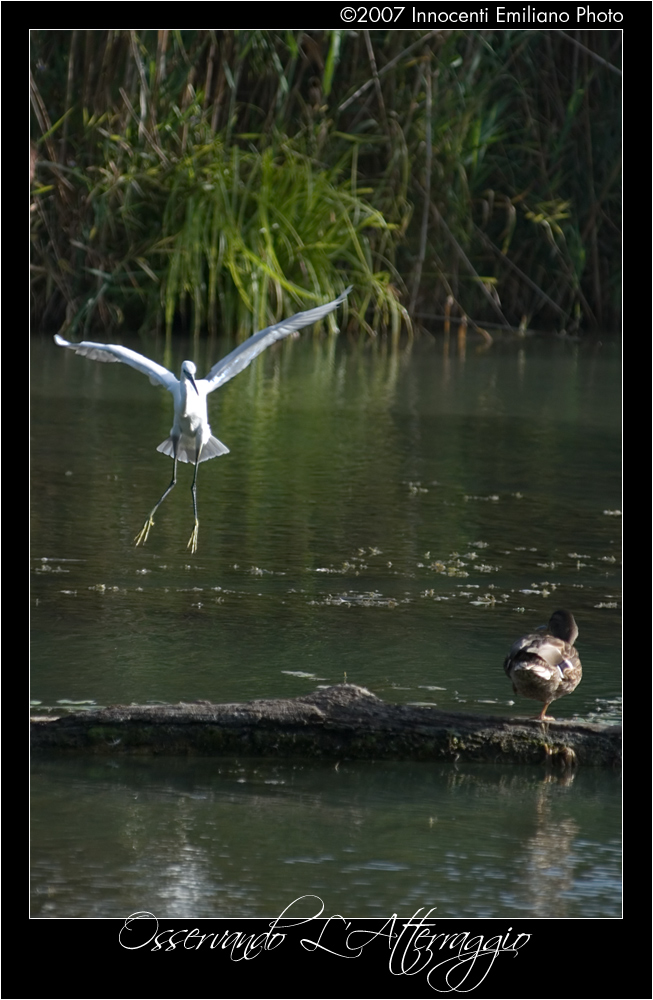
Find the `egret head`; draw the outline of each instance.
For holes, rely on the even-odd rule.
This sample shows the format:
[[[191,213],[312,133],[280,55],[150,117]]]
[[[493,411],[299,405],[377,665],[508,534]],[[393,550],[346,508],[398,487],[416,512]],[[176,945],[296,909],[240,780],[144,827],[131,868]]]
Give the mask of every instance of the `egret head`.
[[[190,381],[197,394],[199,394],[195,381],[196,367],[194,363],[190,360],[186,360],[182,363],[181,372],[181,377],[182,381],[186,380]]]

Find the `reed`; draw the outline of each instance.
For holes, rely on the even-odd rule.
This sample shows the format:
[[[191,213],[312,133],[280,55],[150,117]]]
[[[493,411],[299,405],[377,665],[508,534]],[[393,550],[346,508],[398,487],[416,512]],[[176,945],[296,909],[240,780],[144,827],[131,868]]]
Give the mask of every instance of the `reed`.
[[[241,335],[354,284],[349,314],[363,331],[398,330],[443,314],[448,299],[455,314],[481,323],[563,329],[618,326],[620,305],[620,145],[619,32],[388,32],[36,31],[32,33],[33,138],[37,151],[32,213],[33,321],[40,326],[89,327],[184,328],[198,334],[234,327]]]

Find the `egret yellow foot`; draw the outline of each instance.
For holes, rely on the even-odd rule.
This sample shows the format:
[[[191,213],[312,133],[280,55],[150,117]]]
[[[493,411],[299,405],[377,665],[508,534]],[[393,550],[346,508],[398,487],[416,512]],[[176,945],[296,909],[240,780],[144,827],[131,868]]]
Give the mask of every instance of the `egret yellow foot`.
[[[198,531],[199,523],[196,519],[193,531],[191,535],[187,546],[191,551],[191,553],[195,553],[197,548]]]
[[[143,527],[139,533],[134,539],[136,547],[145,543],[147,539],[149,532],[150,528],[155,524],[151,514],[146,521]]]

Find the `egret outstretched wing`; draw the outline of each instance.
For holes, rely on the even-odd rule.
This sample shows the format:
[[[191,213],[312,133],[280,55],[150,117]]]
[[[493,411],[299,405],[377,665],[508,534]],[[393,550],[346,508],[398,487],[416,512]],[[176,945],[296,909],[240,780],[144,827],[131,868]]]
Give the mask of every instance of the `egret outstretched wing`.
[[[325,304],[299,313],[257,332],[227,355],[212,367],[205,380],[209,384],[207,392],[211,392],[228,381],[244,369],[263,351],[273,343],[300,329],[318,322],[335,309],[347,297],[353,286],[349,286],[337,299]]]
[[[195,464],[191,491],[193,500],[194,526],[188,545],[192,554],[196,551],[199,526],[196,489],[199,463],[228,453],[229,448],[212,435],[207,412],[207,394],[232,378],[250,364],[254,358],[274,342],[318,321],[331,312],[345,299],[351,290],[351,286],[332,302],[299,313],[258,332],[216,364],[205,379],[195,379],[196,369],[194,362],[187,360],[182,363],[179,380],[167,369],[142,355],[123,346],[90,342],[70,343],[57,334],[54,338],[56,343],[90,359],[105,362],[122,362],[147,375],[152,383],[161,385],[171,392],[174,404],[174,421],[168,438],[158,447],[159,451],[173,459],[173,471],[170,483],[150,512],[141,530],[135,539],[136,545],[144,544],[154,523],[154,515],[175,486],[177,479],[177,465],[179,461]]]
[[[71,343],[56,334],[54,338],[58,346],[66,347],[87,358],[103,362],[123,362],[148,376],[153,385],[162,385],[171,392],[178,383],[178,379],[164,367],[138,353],[123,346],[89,342]]]

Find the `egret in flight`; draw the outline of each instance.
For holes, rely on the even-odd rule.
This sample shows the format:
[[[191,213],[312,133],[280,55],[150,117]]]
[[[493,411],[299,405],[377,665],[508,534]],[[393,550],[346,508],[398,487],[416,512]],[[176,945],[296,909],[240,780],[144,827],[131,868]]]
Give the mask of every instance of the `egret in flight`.
[[[153,517],[158,508],[176,484],[177,461],[195,464],[191,489],[194,514],[194,527],[187,546],[193,554],[196,550],[199,524],[197,510],[196,484],[199,463],[229,453],[229,448],[212,434],[207,412],[207,396],[243,370],[268,346],[296,331],[320,321],[346,299],[353,286],[349,286],[339,297],[328,303],[299,313],[257,332],[217,363],[204,379],[196,378],[196,365],[190,360],[183,361],[179,380],[167,369],[142,355],[123,346],[89,342],[71,343],[56,334],[54,338],[57,345],[68,348],[90,359],[105,362],[122,362],[148,375],[152,384],[164,386],[172,395],[174,406],[174,420],[169,437],[158,446],[157,450],[173,459],[173,471],[170,483],[149,514],[141,530],[134,540],[137,545],[144,544],[154,523]]]

